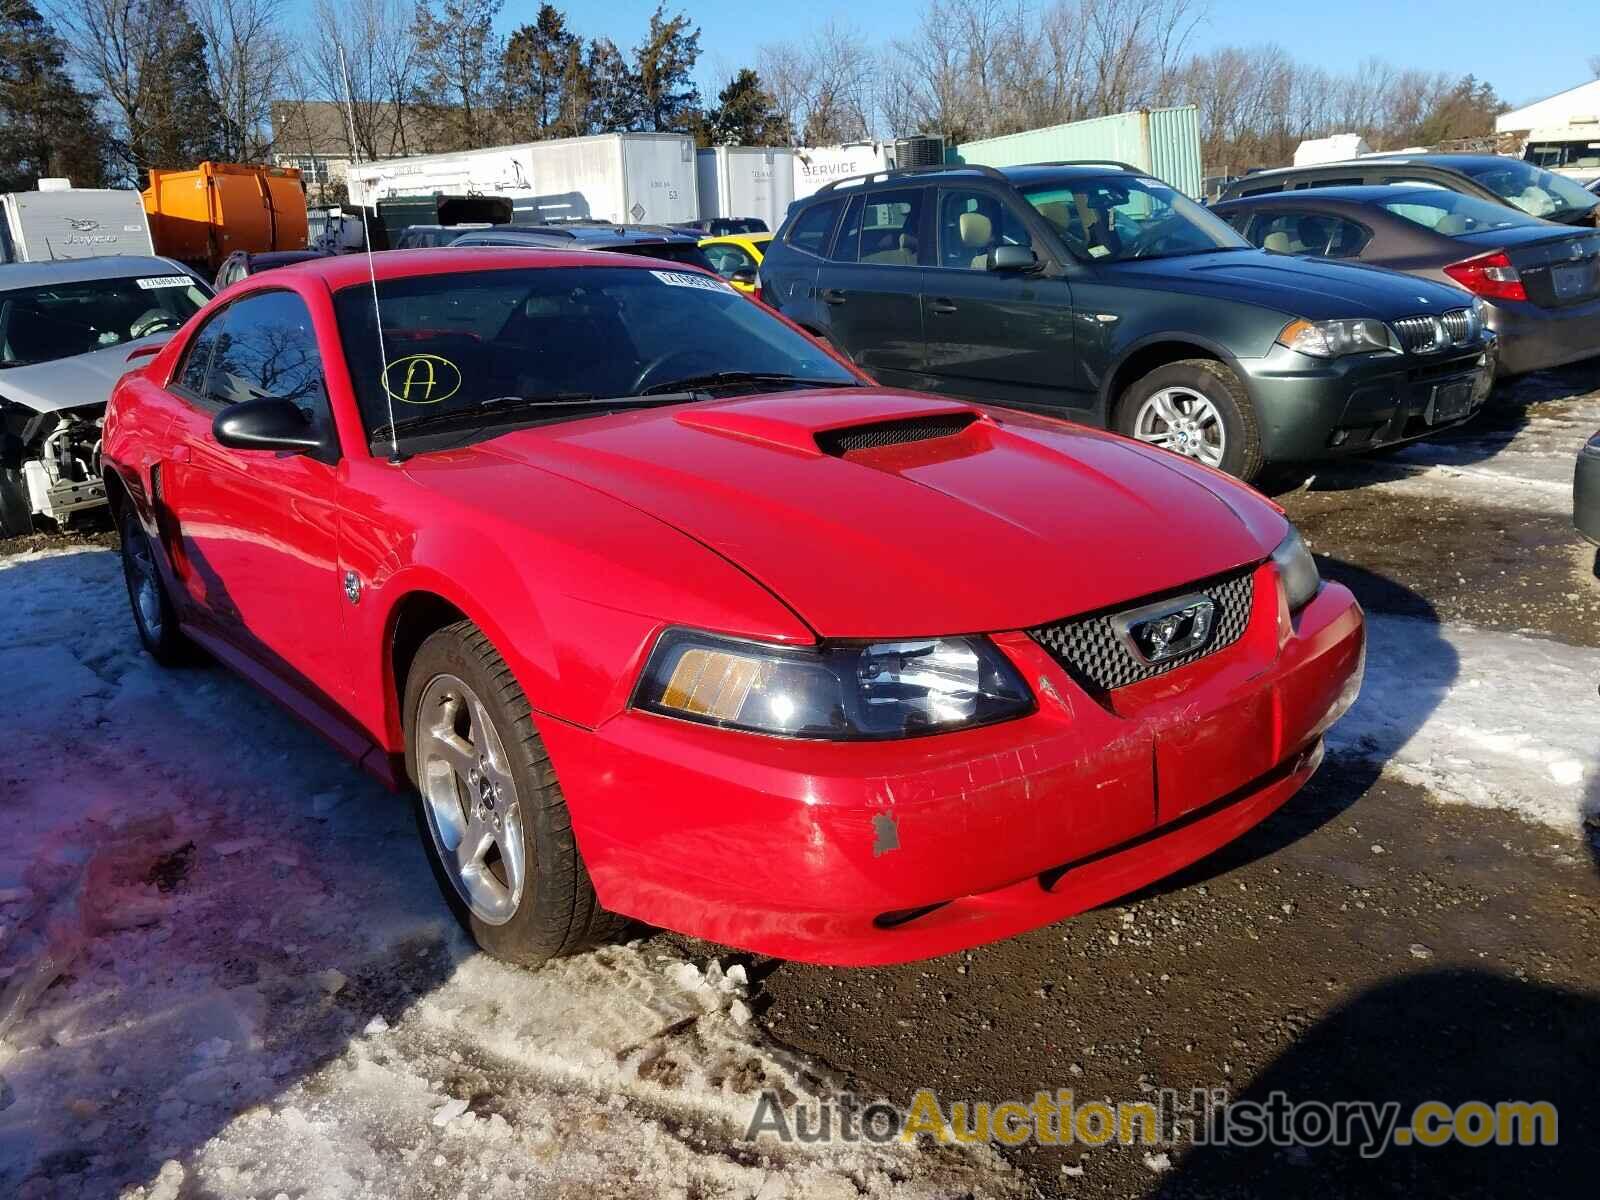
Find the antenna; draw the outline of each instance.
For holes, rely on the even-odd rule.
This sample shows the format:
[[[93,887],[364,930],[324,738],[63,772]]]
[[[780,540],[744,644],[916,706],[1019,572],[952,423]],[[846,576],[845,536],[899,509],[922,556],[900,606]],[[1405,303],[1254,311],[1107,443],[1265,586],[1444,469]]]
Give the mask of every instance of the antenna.
[[[380,386],[384,396],[390,434],[391,450],[390,463],[398,465],[406,460],[399,450],[393,403],[393,396],[389,388],[389,365],[383,331],[380,300],[375,271],[369,215],[372,206],[363,203],[360,207],[362,218],[365,251],[373,299],[375,325],[381,364]],[[342,43],[337,50],[343,86],[346,115],[353,163],[360,163],[360,150],[356,139],[352,92],[344,50]]]

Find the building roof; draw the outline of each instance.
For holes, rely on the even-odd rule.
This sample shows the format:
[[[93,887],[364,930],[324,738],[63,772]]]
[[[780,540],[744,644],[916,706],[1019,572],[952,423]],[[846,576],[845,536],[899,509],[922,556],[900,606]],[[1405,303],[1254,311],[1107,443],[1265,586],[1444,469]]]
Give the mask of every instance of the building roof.
[[[1600,77],[1517,109],[1506,112],[1496,118],[1496,130],[1501,133],[1526,132],[1536,128],[1566,125],[1574,117],[1600,117]]]

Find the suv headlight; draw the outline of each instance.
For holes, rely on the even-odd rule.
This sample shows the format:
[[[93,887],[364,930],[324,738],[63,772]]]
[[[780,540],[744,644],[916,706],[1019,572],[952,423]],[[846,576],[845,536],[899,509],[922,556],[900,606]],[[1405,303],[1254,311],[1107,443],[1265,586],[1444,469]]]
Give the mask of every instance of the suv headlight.
[[[1271,560],[1276,567],[1286,595],[1288,606],[1291,612],[1297,611],[1314,598],[1321,586],[1320,574],[1313,558],[1296,529],[1291,525],[1288,532],[1271,555]]]
[[[1402,349],[1397,337],[1385,323],[1375,319],[1365,318],[1319,321],[1297,320],[1289,323],[1278,335],[1277,342],[1292,350],[1315,357],[1332,358],[1355,353],[1386,352],[1402,353]]]
[[[982,637],[932,638],[795,648],[738,640],[690,630],[667,630],[655,645],[633,697],[635,708],[707,724],[799,738],[846,740],[898,738],[982,725],[1032,712],[1035,701],[1020,675],[993,643]]]

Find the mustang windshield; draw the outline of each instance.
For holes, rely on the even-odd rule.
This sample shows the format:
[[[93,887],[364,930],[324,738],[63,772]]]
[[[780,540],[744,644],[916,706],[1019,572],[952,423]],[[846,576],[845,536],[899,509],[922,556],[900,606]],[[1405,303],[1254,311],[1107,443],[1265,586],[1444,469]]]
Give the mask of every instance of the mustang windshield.
[[[209,298],[188,275],[155,275],[82,281],[0,291],[0,367],[52,361],[85,354],[181,327]]]
[[[459,413],[459,427],[591,415],[613,399],[617,408],[666,400],[664,393],[720,388],[778,390],[792,386],[854,386],[858,381],[816,344],[718,279],[662,266],[659,270],[604,267],[495,269],[402,278],[379,283],[378,307],[382,314],[382,358],[370,284],[341,289],[334,300],[353,385],[368,435],[387,437],[391,404],[395,434],[404,439],[408,425],[438,428]]]
[[[1227,224],[1180,193],[1152,179],[1122,175],[1075,179],[1023,188],[1022,195],[1052,226],[1076,255],[1101,262],[1168,257],[1221,250],[1253,248]]]

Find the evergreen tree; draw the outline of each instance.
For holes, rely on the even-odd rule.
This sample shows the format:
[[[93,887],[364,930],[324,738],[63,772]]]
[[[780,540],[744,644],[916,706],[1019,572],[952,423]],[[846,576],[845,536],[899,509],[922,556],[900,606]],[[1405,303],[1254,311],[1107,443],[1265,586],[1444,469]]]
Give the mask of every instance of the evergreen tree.
[[[645,131],[664,132],[684,131],[692,128],[700,109],[701,97],[692,79],[692,72],[699,55],[699,32],[682,13],[667,20],[664,6],[658,6],[652,15],[646,39],[635,49],[633,79],[636,90],[636,127]]]
[[[35,187],[40,176],[67,176],[77,186],[100,186],[105,178],[106,134],[89,98],[76,88],[64,68],[64,46],[29,0],[0,0],[0,191],[25,190]]]
[[[502,67],[502,103],[514,138],[521,138],[523,131],[535,138],[548,136],[561,122],[567,111],[566,95],[573,50],[580,40],[567,29],[564,15],[550,3],[540,5],[533,22],[514,29],[507,42]]]
[[[440,149],[471,149],[490,144],[495,89],[502,55],[493,32],[493,22],[504,0],[442,0],[436,13],[429,0],[419,2],[413,26],[422,80],[422,102],[437,105],[447,141]]]
[[[588,82],[587,128],[593,132],[629,131],[640,128],[640,92],[638,79],[615,44],[608,39],[601,38],[590,42],[584,69]]]
[[[765,88],[756,72],[745,67],[719,93],[716,106],[704,115],[702,140],[707,144],[773,146],[786,146],[792,141],[792,130],[786,117],[781,113],[773,96]]]

